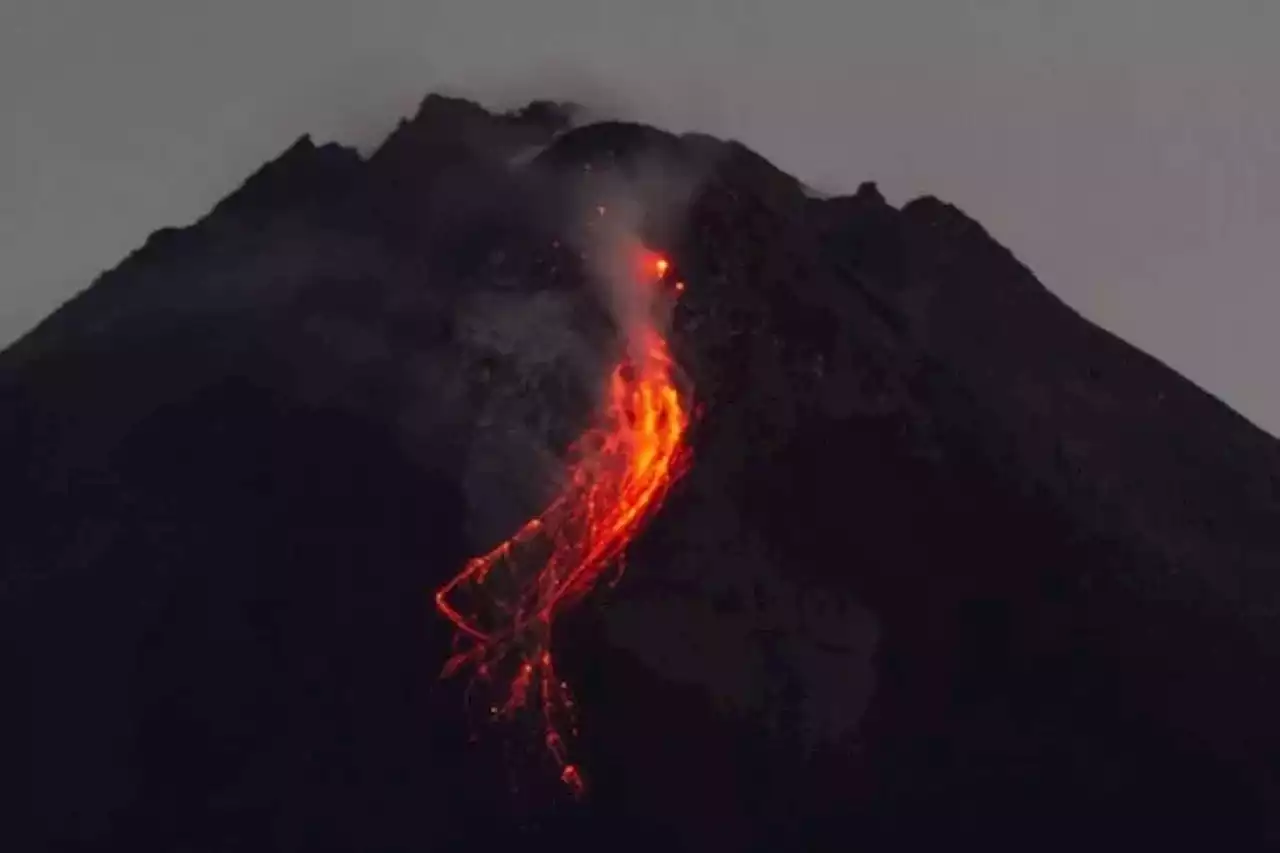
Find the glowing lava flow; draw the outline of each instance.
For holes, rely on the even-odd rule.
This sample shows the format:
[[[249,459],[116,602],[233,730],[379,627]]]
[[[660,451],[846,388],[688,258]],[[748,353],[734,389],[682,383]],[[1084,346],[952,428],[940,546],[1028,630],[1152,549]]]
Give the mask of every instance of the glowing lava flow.
[[[665,340],[651,322],[632,332],[628,356],[611,371],[597,420],[571,447],[563,490],[547,509],[490,552],[469,561],[461,573],[436,593],[436,606],[457,628],[455,651],[443,670],[446,677],[469,665],[493,691],[492,716],[509,718],[528,708],[540,714],[542,735],[564,783],[577,795],[585,789],[581,773],[567,755],[566,737],[573,733],[573,700],[567,684],[557,676],[551,648],[551,630],[556,613],[582,599],[611,566],[620,571],[623,552],[684,470],[687,454],[684,440],[690,417],[675,378],[676,369]],[[647,254],[643,262],[654,284],[662,282],[670,266],[663,257]]]

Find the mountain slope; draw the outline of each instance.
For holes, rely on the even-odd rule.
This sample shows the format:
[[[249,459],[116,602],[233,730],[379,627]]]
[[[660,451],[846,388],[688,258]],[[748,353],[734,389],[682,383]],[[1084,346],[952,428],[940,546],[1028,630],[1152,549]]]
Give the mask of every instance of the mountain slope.
[[[1070,311],[979,226],[954,207],[927,197],[893,209],[869,183],[852,196],[821,200],[740,144],[615,122],[579,124],[573,109],[545,103],[506,117],[434,95],[369,159],[303,138],[190,229],[163,231],[0,357],[0,488],[12,527],[0,544],[0,665],[10,702],[0,714],[0,762],[27,799],[13,805],[14,849],[429,849],[553,835],[568,846],[905,849],[945,840],[1069,849],[1115,839],[1260,847],[1280,841],[1280,697],[1275,686],[1280,644],[1280,445],[1193,384]],[[581,754],[594,779],[589,801],[567,808],[523,773],[521,795],[507,789],[520,738],[489,729],[470,745],[460,685],[435,679],[450,638],[429,597],[461,564],[541,507],[565,446],[581,427],[614,340],[613,321],[575,242],[598,206],[627,217],[688,284],[671,317],[672,345],[702,408],[691,437],[694,465],[632,550],[623,582],[568,618],[555,642],[582,706]]]

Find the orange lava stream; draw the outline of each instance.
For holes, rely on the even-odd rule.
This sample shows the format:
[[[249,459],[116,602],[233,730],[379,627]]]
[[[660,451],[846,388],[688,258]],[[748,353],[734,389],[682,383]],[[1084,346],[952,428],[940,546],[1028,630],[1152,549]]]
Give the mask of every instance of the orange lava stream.
[[[539,713],[543,737],[563,782],[577,795],[585,791],[581,772],[568,756],[566,739],[574,733],[573,699],[567,684],[557,676],[551,648],[551,628],[557,613],[581,600],[611,566],[620,574],[622,554],[685,468],[688,457],[685,439],[690,417],[675,378],[676,368],[665,339],[651,324],[634,333],[630,353],[609,375],[603,407],[592,426],[571,446],[565,484],[552,505],[491,551],[469,561],[460,573],[436,593],[436,608],[456,626],[455,651],[443,670],[446,677],[468,666],[494,692],[489,711],[494,718],[511,718],[524,709]],[[651,276],[661,282],[670,264],[658,256],[649,267]]]

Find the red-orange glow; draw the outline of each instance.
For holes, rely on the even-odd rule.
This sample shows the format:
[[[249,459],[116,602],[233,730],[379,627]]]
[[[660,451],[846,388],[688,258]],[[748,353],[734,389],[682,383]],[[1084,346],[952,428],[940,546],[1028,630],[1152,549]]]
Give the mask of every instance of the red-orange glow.
[[[585,787],[582,779],[575,765],[571,764],[567,764],[563,769],[561,776],[561,781],[571,789],[572,793],[576,796],[581,796],[585,791]]]
[[[566,739],[574,734],[574,702],[567,684],[557,676],[551,645],[552,624],[558,612],[582,599],[611,566],[620,573],[623,552],[684,470],[688,459],[685,437],[689,422],[688,406],[675,380],[676,368],[662,334],[652,324],[634,332],[628,355],[609,373],[601,410],[590,427],[571,447],[562,491],[546,510],[488,553],[471,559],[459,574],[436,593],[436,608],[456,626],[455,652],[443,668],[445,677],[474,665],[476,677],[493,690],[492,716],[510,719],[524,709],[539,713],[545,744],[565,785],[576,795],[586,790],[580,768],[569,759]],[[640,261],[648,276],[662,276],[670,266],[665,259],[646,251]]]
[[[641,281],[655,284],[663,281],[671,270],[671,265],[669,260],[661,254],[647,249],[642,248],[636,252],[634,261],[635,265],[634,275]]]

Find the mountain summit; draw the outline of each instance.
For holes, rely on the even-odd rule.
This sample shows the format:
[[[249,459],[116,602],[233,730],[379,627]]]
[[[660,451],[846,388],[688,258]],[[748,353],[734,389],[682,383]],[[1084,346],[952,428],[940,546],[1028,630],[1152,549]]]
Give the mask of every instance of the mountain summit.
[[[1011,851],[1119,843],[1251,849],[1280,844],[1280,443],[1168,368],[1077,315],[963,211],[930,196],[894,208],[869,181],[850,196],[820,197],[741,144],[622,122],[594,122],[575,106],[543,102],[503,115],[462,100],[432,96],[369,157],[303,137],[190,228],[163,230],[0,356],[0,491],[9,521],[0,543],[0,772],[13,784],[2,830],[9,850],[482,850],[519,840],[574,849],[893,850],[969,842]],[[467,679],[438,677],[456,644],[433,593],[551,501],[637,312],[635,295],[610,287],[624,240],[661,255],[665,291],[642,298],[644,316],[662,328],[691,410],[687,468],[628,547],[624,572],[561,616],[549,641],[576,707],[573,751],[591,781],[587,796],[572,803],[548,772],[536,725],[493,726],[469,709]]]

